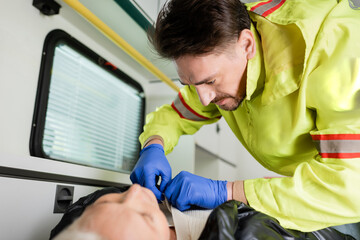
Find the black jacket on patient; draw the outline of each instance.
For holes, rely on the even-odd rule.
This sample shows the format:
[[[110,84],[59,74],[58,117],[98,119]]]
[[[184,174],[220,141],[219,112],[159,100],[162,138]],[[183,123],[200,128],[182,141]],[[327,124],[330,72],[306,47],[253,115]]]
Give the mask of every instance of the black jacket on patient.
[[[327,228],[312,232],[305,233],[299,231],[286,229],[280,226],[278,221],[276,219],[255,210],[242,202],[234,201],[228,201],[213,210],[208,219],[204,229],[199,239],[213,240],[218,239],[247,239],[252,240],[256,239],[271,240],[338,240],[345,239],[349,240],[354,238],[348,235],[345,235],[332,228]]]
[[[199,239],[213,240],[214,239],[249,239],[253,240],[257,239],[272,240],[332,240],[350,240],[357,239],[347,235],[343,234],[333,228],[329,228],[307,233],[286,229],[280,226],[277,220],[267,215],[257,211],[242,202],[236,201],[228,201],[214,209],[210,215],[202,232]],[[111,187],[98,190],[93,193],[81,198],[67,209],[59,223],[55,226],[50,235],[51,240],[58,234],[82,215],[86,207],[94,203],[97,199],[106,194],[113,193],[120,193],[127,190],[129,186],[123,187]]]

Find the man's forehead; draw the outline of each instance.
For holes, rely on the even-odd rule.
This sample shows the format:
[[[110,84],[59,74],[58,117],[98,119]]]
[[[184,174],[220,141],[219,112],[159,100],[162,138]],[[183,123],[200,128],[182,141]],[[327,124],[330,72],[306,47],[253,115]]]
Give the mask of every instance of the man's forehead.
[[[205,80],[210,81],[220,72],[222,64],[222,58],[217,54],[207,53],[209,54],[197,55],[196,56],[190,55],[185,55],[175,60],[175,65],[178,75],[180,78],[182,83],[189,84],[195,84],[201,82],[202,84]]]
[[[207,74],[209,75],[203,74],[203,76],[198,76],[200,77],[195,76],[191,77],[181,76],[179,74],[180,79],[179,80],[182,85],[200,85],[208,82],[214,80],[214,77],[215,79],[217,75],[216,71],[215,73]]]

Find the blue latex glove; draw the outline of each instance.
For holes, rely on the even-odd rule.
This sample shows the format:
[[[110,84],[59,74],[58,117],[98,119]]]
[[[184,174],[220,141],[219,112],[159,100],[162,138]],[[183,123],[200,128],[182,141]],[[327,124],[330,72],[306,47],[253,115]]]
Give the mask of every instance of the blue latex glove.
[[[163,192],[164,192],[166,186],[171,179],[171,168],[169,162],[165,156],[163,147],[159,144],[152,144],[141,150],[139,159],[132,172],[130,176],[132,183],[137,183],[151,190],[159,201],[164,200]],[[161,183],[159,189],[156,186],[159,176],[161,176]]]
[[[208,179],[200,176],[195,175],[185,171],[181,171],[174,179],[172,179],[166,188],[165,193],[166,197],[170,203],[181,211],[187,210],[192,206],[196,206],[204,208],[210,209],[214,208],[228,200],[227,199],[227,181],[220,181]]]

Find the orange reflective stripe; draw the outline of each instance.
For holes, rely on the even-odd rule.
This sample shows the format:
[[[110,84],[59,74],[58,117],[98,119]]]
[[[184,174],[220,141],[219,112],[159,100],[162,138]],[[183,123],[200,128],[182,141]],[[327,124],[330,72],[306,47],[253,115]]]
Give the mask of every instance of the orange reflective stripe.
[[[323,158],[337,158],[341,159],[342,157],[342,159],[349,158],[360,158],[360,153],[320,153],[320,156]]]
[[[312,135],[312,139],[315,140],[360,140],[360,134],[326,134],[322,135]]]
[[[254,12],[264,17],[268,16],[270,14],[282,6],[286,0],[270,0],[268,1],[259,3],[251,8],[250,11]]]
[[[312,135],[312,138],[321,157],[326,158],[360,158],[360,134],[323,134],[321,135]]]

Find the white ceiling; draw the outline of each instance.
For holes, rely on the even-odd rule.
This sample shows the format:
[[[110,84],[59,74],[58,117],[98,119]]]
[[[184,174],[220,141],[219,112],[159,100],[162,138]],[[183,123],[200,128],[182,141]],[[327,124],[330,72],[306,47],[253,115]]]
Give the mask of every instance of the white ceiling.
[[[157,67],[168,77],[172,79],[178,79],[178,75],[172,62],[167,60],[161,59],[155,52],[149,44],[146,33],[114,0],[78,0],[84,5],[128,43]],[[148,2],[136,0],[141,7],[149,7],[149,1],[155,1],[157,12],[160,5],[158,4],[163,4],[164,0],[145,0]],[[147,77],[151,83],[158,83],[159,79],[149,72]],[[154,17],[154,10],[152,10],[152,14],[148,9],[149,16]],[[148,6],[144,5],[145,2]]]

